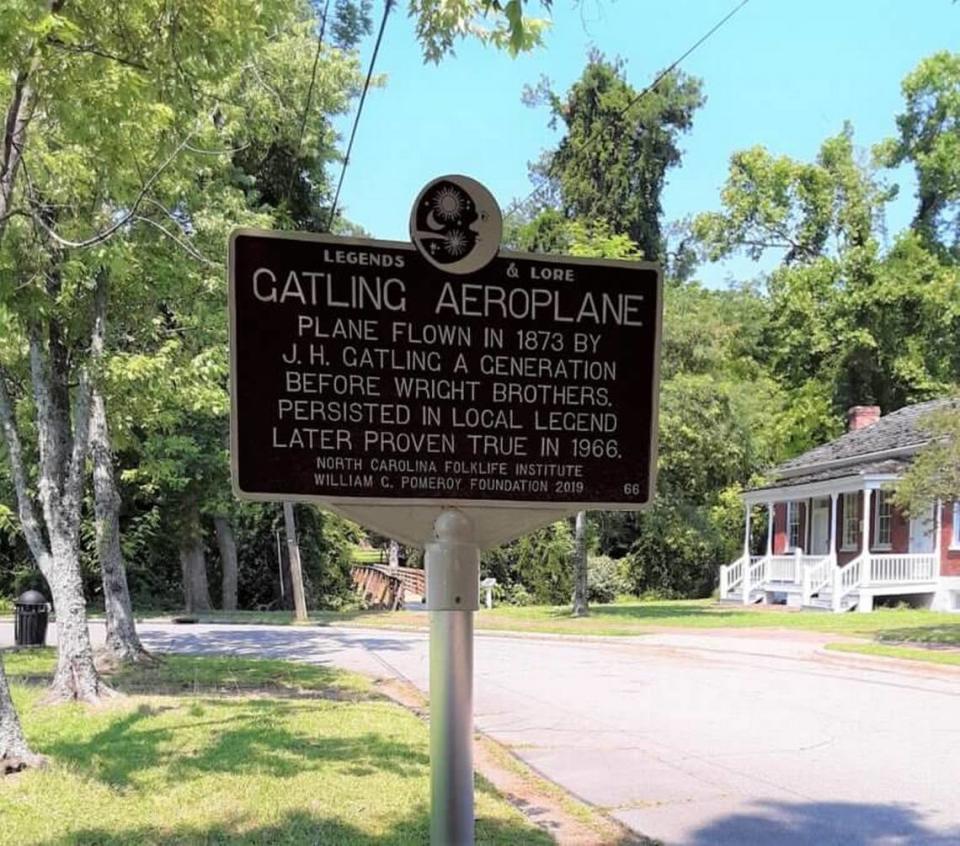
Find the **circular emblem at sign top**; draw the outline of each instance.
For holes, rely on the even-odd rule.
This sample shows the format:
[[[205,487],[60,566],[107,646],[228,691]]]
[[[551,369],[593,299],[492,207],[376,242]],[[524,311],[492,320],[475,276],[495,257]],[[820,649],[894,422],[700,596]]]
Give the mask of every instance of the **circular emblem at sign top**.
[[[424,258],[437,268],[455,274],[468,274],[482,269],[495,257],[499,249],[502,232],[502,214],[492,194],[476,180],[460,175],[448,175],[431,181],[420,193],[413,207],[410,220],[410,238]]]

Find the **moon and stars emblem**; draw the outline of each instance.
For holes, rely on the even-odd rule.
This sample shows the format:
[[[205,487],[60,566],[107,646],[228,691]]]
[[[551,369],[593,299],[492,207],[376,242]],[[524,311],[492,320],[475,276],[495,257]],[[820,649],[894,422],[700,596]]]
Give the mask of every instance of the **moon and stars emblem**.
[[[465,176],[451,175],[432,180],[420,193],[413,207],[410,222],[411,239],[425,259],[438,268],[456,274],[472,273],[486,266],[496,255],[499,250],[502,231],[502,214],[492,194],[477,181]]]

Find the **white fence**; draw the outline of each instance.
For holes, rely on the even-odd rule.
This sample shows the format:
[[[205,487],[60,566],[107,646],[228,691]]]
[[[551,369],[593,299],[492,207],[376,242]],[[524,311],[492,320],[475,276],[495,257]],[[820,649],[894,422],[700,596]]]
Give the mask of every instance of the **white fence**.
[[[863,579],[865,585],[907,584],[932,582],[937,578],[936,555],[925,554],[896,554],[872,555],[868,560]]]
[[[890,554],[859,556],[844,566],[837,565],[833,556],[790,555],[742,557],[728,566],[720,567],[720,597],[725,599],[738,587],[746,603],[751,589],[781,590],[788,585],[802,586],[803,604],[809,604],[812,597],[829,587],[834,609],[840,610],[842,599],[862,587],[905,586],[935,583],[938,573],[936,554],[918,554]]]

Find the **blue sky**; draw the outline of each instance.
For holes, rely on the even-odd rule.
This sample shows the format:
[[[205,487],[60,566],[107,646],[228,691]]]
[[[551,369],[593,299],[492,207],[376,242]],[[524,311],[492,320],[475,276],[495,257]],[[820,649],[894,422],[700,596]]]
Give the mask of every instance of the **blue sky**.
[[[521,103],[522,89],[545,75],[562,92],[580,75],[591,47],[626,61],[627,78],[637,89],[645,86],[736,4],[736,0],[677,0],[655,3],[643,0],[554,0],[553,25],[543,48],[518,58],[467,41],[438,66],[424,65],[402,0],[389,20],[376,69],[387,77],[386,86],[369,93],[340,200],[345,214],[375,237],[406,240],[410,205],[426,181],[446,173],[465,173],[485,183],[503,207],[531,191],[526,165],[557,142],[545,108],[529,108]],[[760,143],[775,153],[811,159],[823,139],[838,132],[848,118],[854,125],[856,143],[867,153],[871,145],[895,132],[895,116],[901,109],[900,80],[926,55],[960,45],[960,5],[947,0],[807,0],[752,0],[683,64],[682,70],[702,78],[707,100],[681,144],[685,152],[681,167],[670,172],[663,199],[665,223],[716,207],[731,152]],[[764,268],[743,258],[701,268],[697,276],[710,285],[752,277]],[[913,210],[913,184],[909,171],[891,175],[901,186],[901,195],[887,214],[891,236],[908,224]],[[362,49],[364,63],[368,62],[372,38]],[[383,0],[376,0],[374,14],[379,19]]]

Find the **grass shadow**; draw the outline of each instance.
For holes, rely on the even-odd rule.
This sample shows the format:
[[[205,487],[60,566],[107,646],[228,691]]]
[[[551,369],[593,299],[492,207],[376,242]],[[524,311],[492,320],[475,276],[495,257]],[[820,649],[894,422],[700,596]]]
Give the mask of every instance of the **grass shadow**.
[[[258,826],[242,819],[209,827],[184,826],[163,827],[157,826],[113,829],[106,825],[89,826],[62,837],[39,841],[44,846],[128,846],[132,844],[150,844],[154,846],[171,846],[175,844],[215,844],[219,846],[263,846],[267,844],[289,846],[417,846],[429,842],[429,815],[425,808],[417,807],[386,830],[373,835],[353,825],[334,818],[300,812],[286,814],[279,822]],[[547,846],[555,842],[550,836],[521,823],[481,818],[476,821],[476,841],[479,846]]]
[[[874,637],[879,642],[892,644],[901,643],[908,643],[920,646],[926,646],[946,648],[960,648],[960,623],[951,624],[950,623],[932,626],[923,626],[908,628],[898,628],[879,630]]]
[[[43,752],[116,789],[137,788],[139,773],[164,767],[163,780],[173,784],[204,773],[249,773],[291,778],[310,770],[325,768],[347,775],[360,776],[381,772],[399,776],[421,776],[429,767],[429,758],[416,744],[394,740],[387,734],[371,730],[342,737],[325,737],[290,729],[289,722],[308,720],[319,704],[269,699],[195,699],[188,707],[143,705],[123,716],[114,716],[104,729],[84,739],[57,738],[41,745]],[[145,727],[142,721],[155,717],[171,719],[168,724]]]
[[[689,618],[701,618],[707,620],[719,620],[743,615],[743,610],[727,609],[713,603],[683,605],[676,603],[638,603],[636,604],[591,604],[589,618],[644,622],[654,622],[664,619]],[[556,606],[547,612],[547,619],[572,619],[570,606]]]

